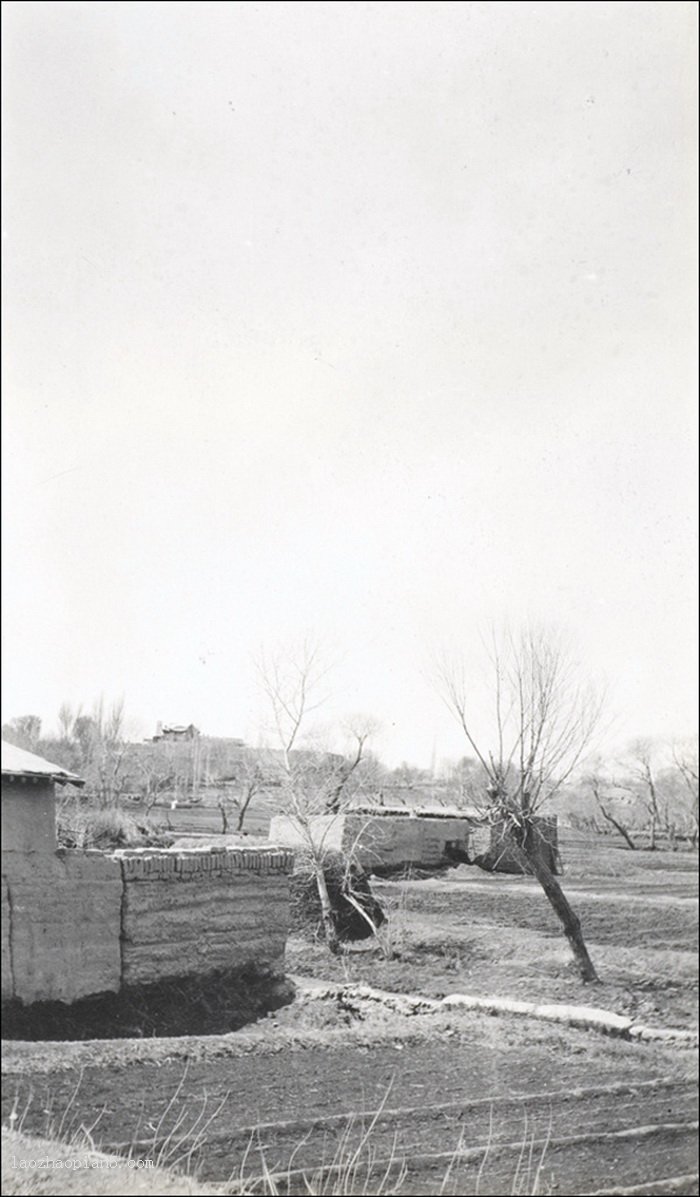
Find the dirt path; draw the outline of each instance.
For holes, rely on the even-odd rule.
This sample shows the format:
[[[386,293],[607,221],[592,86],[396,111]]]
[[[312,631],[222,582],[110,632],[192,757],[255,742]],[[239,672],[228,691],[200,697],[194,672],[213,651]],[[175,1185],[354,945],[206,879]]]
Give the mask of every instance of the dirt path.
[[[646,878],[640,882],[625,882],[624,888],[619,880],[595,880],[595,885],[580,881],[563,879],[563,883],[569,896],[584,897],[593,901],[638,902],[641,897],[645,903],[663,905],[681,903],[698,903],[698,883],[696,878],[678,883],[666,882],[653,887]],[[448,877],[440,879],[428,879],[418,882],[404,882],[405,887],[421,888],[426,892],[443,892],[449,884],[449,892],[461,893],[468,892],[487,894],[495,893],[542,899],[542,890],[529,878],[505,880],[501,877],[495,878],[452,879]],[[373,886],[379,893],[391,883],[373,881]]]

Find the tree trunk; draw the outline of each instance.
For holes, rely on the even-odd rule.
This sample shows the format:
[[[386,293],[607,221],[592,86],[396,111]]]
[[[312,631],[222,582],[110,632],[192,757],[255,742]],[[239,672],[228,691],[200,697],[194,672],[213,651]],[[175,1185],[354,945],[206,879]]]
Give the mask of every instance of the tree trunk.
[[[601,813],[606,820],[611,823],[624,839],[631,850],[636,850],[636,846],[631,837],[623,825],[618,822],[605,808],[599,799],[598,804]]]
[[[334,913],[329,895],[322,863],[314,860],[314,866],[316,881],[321,907],[324,930],[327,946],[332,955],[340,955],[341,947],[336,928]]]
[[[539,851],[538,837],[531,834],[526,837],[525,843],[521,848],[533,873],[561,923],[570,945],[582,980],[587,983],[601,983],[587,950],[581,929],[580,920],[573,910],[556,878],[544,862]]]
[[[255,793],[255,788],[251,786],[247,792],[243,803],[240,809],[237,825],[237,831],[241,832],[243,830],[243,826],[246,814],[251,801]]]
[[[655,812],[652,812],[650,820],[650,825],[649,834],[650,836],[649,851],[656,851],[656,816]]]

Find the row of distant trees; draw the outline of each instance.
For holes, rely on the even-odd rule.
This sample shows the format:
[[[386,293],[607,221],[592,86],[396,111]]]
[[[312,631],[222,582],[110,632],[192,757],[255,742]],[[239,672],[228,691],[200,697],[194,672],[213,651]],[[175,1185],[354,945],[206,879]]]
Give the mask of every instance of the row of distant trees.
[[[572,829],[616,837],[630,850],[655,849],[663,844],[673,848],[684,842],[697,848],[700,837],[698,802],[698,740],[691,737],[669,741],[637,738],[609,759],[598,755],[583,762],[579,771],[563,788],[553,808]],[[440,790],[452,802],[458,805],[479,804],[479,791],[483,789],[482,771],[474,757],[466,757],[447,768],[438,782]]]
[[[698,740],[688,738],[668,743],[637,738],[617,759],[594,758],[563,797],[561,809],[570,824],[579,829],[618,836],[631,851],[643,847],[654,851],[661,842],[675,848],[679,842],[687,842],[697,848],[700,834],[698,804]]]

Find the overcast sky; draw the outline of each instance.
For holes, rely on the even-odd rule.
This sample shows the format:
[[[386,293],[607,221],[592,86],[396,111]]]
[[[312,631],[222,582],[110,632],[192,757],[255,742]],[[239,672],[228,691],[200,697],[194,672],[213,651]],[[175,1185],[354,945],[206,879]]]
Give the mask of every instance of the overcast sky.
[[[593,677],[607,677],[617,736],[687,734],[696,719],[695,314],[695,3],[31,3],[4,3],[4,478],[4,717],[32,712],[53,725],[59,703],[122,695],[144,735],[159,721],[194,722],[205,732],[257,738],[259,715],[249,660],[256,647],[318,634],[338,661],[326,716],[362,709],[381,719],[383,756],[423,764],[464,747],[424,676],[425,657],[440,643],[473,645],[488,620],[546,619],[568,630]]]

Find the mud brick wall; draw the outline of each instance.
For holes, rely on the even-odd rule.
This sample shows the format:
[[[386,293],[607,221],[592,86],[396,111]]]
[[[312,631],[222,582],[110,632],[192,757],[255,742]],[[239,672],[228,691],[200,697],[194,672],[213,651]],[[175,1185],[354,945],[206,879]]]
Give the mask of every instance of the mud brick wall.
[[[12,958],[10,928],[10,906],[9,891],[6,877],[2,875],[1,886],[1,917],[0,921],[1,939],[1,977],[2,1001],[10,1000],[14,995],[14,984],[12,968]]]
[[[52,852],[2,852],[2,999],[18,999],[24,1002],[57,1000],[68,1003],[91,994],[118,990],[121,977],[120,933],[122,888],[121,870],[118,863],[98,852],[64,851]]]
[[[206,850],[123,851],[113,854],[121,866],[124,886],[122,910],[122,982],[130,985],[225,970],[282,972],[286,939],[289,925],[289,875],[293,866],[293,853],[283,849],[222,848]]]
[[[282,973],[289,918],[288,877],[293,865],[292,853],[281,848],[182,851],[162,850],[125,851],[108,855],[98,851],[6,852],[2,854],[2,1000],[71,1002],[92,995],[117,991],[123,986],[222,970]]]
[[[40,853],[49,854],[56,850],[55,803],[54,783],[50,780],[40,781],[27,779],[23,782],[19,780],[11,781],[2,776],[2,801],[0,805],[2,829],[2,852]]]
[[[428,815],[408,816],[370,816],[348,812],[344,817],[343,846],[347,852],[357,843],[360,863],[368,870],[399,867],[412,864],[425,868],[438,867],[445,861],[447,843],[458,844],[463,850],[467,850],[471,824],[466,818],[432,817]]]
[[[341,814],[316,816],[310,820],[310,831],[315,843],[329,849],[351,853],[356,861],[369,872],[397,868],[411,864],[426,868],[437,867],[445,861],[447,843],[457,844],[466,852],[473,822],[467,818],[420,815],[416,816],[384,814],[373,815],[347,811]],[[285,844],[303,847],[304,837],[295,822],[286,816],[275,816],[271,822],[270,839]]]

